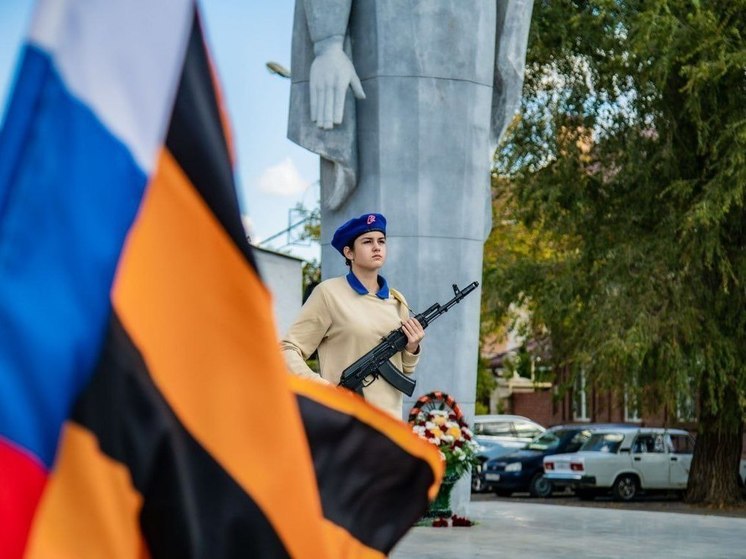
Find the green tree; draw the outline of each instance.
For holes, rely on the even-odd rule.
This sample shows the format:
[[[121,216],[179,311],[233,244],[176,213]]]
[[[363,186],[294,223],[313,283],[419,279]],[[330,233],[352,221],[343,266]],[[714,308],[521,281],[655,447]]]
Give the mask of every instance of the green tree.
[[[485,257],[485,311],[495,324],[504,319],[511,303],[529,310],[534,330],[549,330],[555,367],[577,372],[582,369],[594,385],[620,390],[626,385],[641,384],[642,406],[650,411],[663,404],[673,411],[680,396],[697,396],[699,428],[687,495],[689,501],[720,505],[738,500],[737,475],[746,400],[746,287],[746,237],[744,203],[746,177],[746,0],[569,1],[536,1],[528,52],[522,118],[514,123],[504,148],[497,153],[494,180],[496,226]]]
[[[302,267],[303,302],[305,302],[310,293],[317,284],[321,282],[321,269],[319,261],[316,259],[311,259],[313,260],[304,261]]]
[[[293,208],[300,219],[295,226],[301,226],[300,232],[298,236],[298,241],[309,241],[317,243],[320,241],[320,205],[318,200],[312,209],[307,208],[300,202]],[[303,302],[305,302],[311,291],[321,280],[321,263],[316,259],[304,261],[302,268],[303,286]]]
[[[475,407],[475,414],[479,415],[490,413],[490,397],[497,385],[496,380],[485,359],[480,358],[478,362],[477,371],[476,396]]]
[[[306,208],[301,202],[297,203],[294,209],[301,217],[302,230],[299,236],[299,240],[309,240],[315,242],[320,242],[321,227],[320,206],[318,199],[313,209]]]

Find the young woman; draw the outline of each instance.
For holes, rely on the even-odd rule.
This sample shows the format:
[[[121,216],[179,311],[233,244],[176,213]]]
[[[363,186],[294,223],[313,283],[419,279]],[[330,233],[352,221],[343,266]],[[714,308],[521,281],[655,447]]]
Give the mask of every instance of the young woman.
[[[283,339],[281,345],[286,362],[294,374],[337,385],[343,370],[380,342],[381,338],[396,328],[402,327],[408,341],[406,348],[390,360],[404,374],[412,374],[419,359],[420,343],[424,336],[424,330],[416,319],[409,316],[408,307],[403,296],[389,286],[379,272],[386,260],[386,220],[382,214],[373,213],[349,220],[336,230],[331,245],[341,253],[350,269],[347,275],[326,280],[315,288],[301,310],[298,317]],[[379,377],[363,389],[365,400],[402,420],[402,393]],[[304,360],[318,350],[320,375],[309,368]]]

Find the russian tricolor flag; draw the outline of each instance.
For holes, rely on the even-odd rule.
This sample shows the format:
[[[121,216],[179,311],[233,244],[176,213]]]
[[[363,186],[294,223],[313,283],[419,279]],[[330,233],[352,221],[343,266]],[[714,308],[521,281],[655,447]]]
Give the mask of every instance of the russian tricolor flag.
[[[0,557],[384,557],[436,494],[443,467],[435,448],[414,436],[406,426],[373,409],[349,392],[292,379],[286,372],[278,348],[268,292],[260,280],[240,221],[226,127],[194,3],[187,0],[40,0],[0,136]]]
[[[79,392],[90,380],[110,318],[109,292],[125,238],[136,214],[149,176],[153,171],[170,116],[193,16],[193,7],[189,1],[165,2],[155,10],[149,2],[91,2],[48,0],[39,2],[0,139],[0,423],[0,530],[4,551],[21,549],[23,535],[54,459],[60,431]]]

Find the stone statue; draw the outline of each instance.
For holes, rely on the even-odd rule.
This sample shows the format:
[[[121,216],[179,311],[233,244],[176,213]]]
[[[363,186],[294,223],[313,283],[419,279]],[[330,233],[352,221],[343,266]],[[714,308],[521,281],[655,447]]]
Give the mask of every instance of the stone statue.
[[[320,155],[322,250],[322,270],[324,278],[344,273],[344,264],[329,243],[332,232],[348,218],[368,212],[380,212],[388,218],[388,241],[391,255],[387,267],[392,284],[401,286],[412,309],[419,312],[434,302],[452,298],[451,284],[465,285],[481,278],[483,245],[491,227],[490,176],[492,156],[498,141],[519,107],[532,0],[296,0],[292,52],[289,139]],[[453,396],[468,416],[473,416],[479,334],[479,297],[472,297],[429,330],[418,369],[416,397],[432,390],[444,390]]]
[[[331,209],[339,209],[356,185],[358,174],[358,145],[355,99],[347,93],[349,88],[357,99],[366,99],[356,67],[363,71],[365,81],[379,78],[390,69],[395,71],[387,77],[395,77],[398,68],[400,77],[481,80],[481,84],[492,88],[492,99],[490,117],[490,143],[493,150],[518,108],[522,83],[526,43],[533,0],[504,0],[465,2],[386,1],[382,2],[342,0],[297,0],[295,13],[292,60],[292,92],[288,134],[291,140],[321,156],[331,180],[325,183],[324,204]],[[378,52],[364,52],[370,47],[386,49]],[[352,42],[357,44],[353,63]],[[414,39],[425,39],[419,46]],[[421,33],[415,37],[407,31]],[[441,48],[431,53],[430,47]]]

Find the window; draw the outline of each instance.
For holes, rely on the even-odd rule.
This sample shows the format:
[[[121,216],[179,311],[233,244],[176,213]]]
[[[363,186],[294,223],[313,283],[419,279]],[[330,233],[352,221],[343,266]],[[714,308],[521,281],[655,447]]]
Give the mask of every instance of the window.
[[[667,445],[670,452],[677,454],[692,454],[694,449],[694,439],[688,435],[678,434],[671,434],[667,436]]]
[[[542,430],[536,425],[532,423],[522,421],[520,422],[515,422],[513,425],[514,428],[518,437],[523,438],[533,438],[542,433]]]
[[[573,416],[575,421],[589,421],[586,379],[584,371],[582,371],[576,376],[573,394]]]
[[[536,438],[530,443],[525,448],[533,450],[538,450],[542,451],[557,447],[560,443],[560,439],[558,438],[557,434],[550,432],[546,432]]]
[[[479,422],[475,424],[474,434],[477,435],[496,436],[513,437],[512,427],[510,422]]]
[[[641,422],[640,399],[639,394],[635,394],[632,389],[625,389],[624,394],[624,418],[625,422],[630,422],[637,423]]]
[[[568,443],[567,447],[565,448],[564,452],[575,452],[581,448],[584,443],[588,441],[591,435],[591,432],[587,430],[577,432]]]
[[[694,399],[690,393],[682,393],[680,392],[677,397],[676,404],[676,416],[679,421],[692,421],[696,420],[696,407]]]
[[[581,451],[594,451],[612,453],[616,453],[624,439],[624,435],[620,433],[596,433],[591,435],[587,442],[581,447]]]
[[[663,434],[655,434],[648,433],[644,434],[639,434],[632,447],[632,452],[637,454],[646,453],[662,453],[666,452],[666,442]]]

